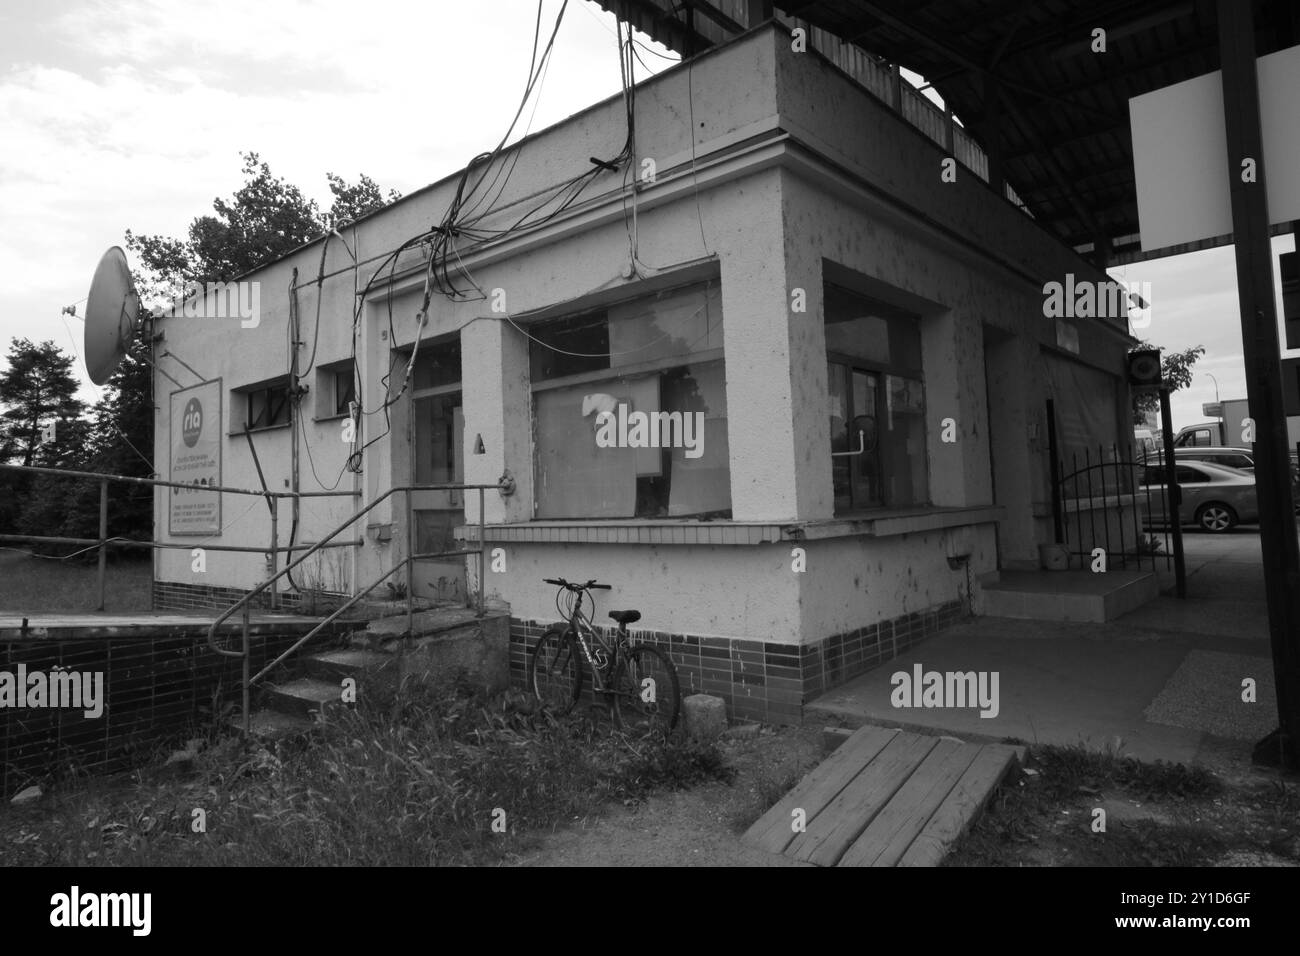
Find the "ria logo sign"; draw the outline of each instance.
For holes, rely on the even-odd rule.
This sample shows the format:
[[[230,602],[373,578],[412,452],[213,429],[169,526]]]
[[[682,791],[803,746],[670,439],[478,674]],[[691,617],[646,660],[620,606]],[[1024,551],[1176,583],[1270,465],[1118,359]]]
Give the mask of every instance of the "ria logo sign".
[[[182,419],[182,438],[186,447],[194,448],[202,432],[203,416],[202,406],[197,397],[191,397],[185,407]]]

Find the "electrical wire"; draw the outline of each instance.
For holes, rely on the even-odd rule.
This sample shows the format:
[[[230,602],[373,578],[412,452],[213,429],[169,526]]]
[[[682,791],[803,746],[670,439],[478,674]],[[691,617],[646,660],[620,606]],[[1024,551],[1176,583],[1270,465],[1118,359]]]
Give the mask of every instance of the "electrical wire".
[[[523,153],[518,147],[507,163],[501,155],[519,123],[530,98],[540,93],[569,0],[563,0],[545,43],[541,45],[543,0],[539,0],[535,19],[534,40],[525,90],[505,132],[494,148],[474,157],[462,172],[441,222],[407,240],[383,257],[355,301],[351,355],[354,372],[358,369],[356,352],[357,330],[372,288],[387,274],[386,304],[390,341],[396,342],[392,300],[398,262],[405,251],[426,244],[424,284],[411,353],[405,363],[392,363],[379,381],[386,395],[378,408],[366,408],[359,392],[356,407],[358,424],[367,416],[384,414],[384,430],[363,443],[349,457],[344,469],[359,472],[365,450],[391,433],[390,407],[403,397],[410,384],[419,351],[420,337],[427,323],[432,295],[437,294],[454,302],[487,297],[461,259],[461,239],[477,245],[503,241],[518,232],[546,224],[570,209],[603,172],[623,167],[625,193],[628,165],[634,154],[635,108],[632,32],[628,27],[628,44],[623,42],[621,22],[618,34],[627,130],[620,153],[530,197],[531,203],[514,221],[499,229],[486,226],[486,219],[498,213],[497,206]],[[394,389],[394,374],[404,364],[401,388]],[[541,96],[536,97],[525,128],[529,130]],[[317,284],[323,282],[324,249]]]
[[[579,353],[566,350],[553,345],[531,335],[508,314],[492,316],[506,321],[525,337],[550,351],[572,357],[587,358],[615,358],[643,351],[663,340],[672,336],[672,332],[666,332],[651,341],[632,349],[599,353]],[[685,354],[689,354],[695,345],[709,337],[715,329],[711,319],[706,319],[706,328],[703,334],[687,345]],[[704,304],[687,318],[688,322],[707,310],[709,306],[707,298]]]

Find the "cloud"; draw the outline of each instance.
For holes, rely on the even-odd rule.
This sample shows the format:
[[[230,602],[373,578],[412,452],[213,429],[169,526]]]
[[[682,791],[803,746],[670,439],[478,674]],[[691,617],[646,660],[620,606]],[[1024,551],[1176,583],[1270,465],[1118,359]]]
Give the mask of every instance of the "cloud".
[[[122,243],[125,230],[183,236],[192,218],[211,212],[212,200],[240,187],[240,151],[256,151],[280,175],[325,206],[329,201],[326,171],[354,180],[364,171],[384,188],[408,193],[461,169],[470,158],[499,141],[523,93],[533,39],[533,11],[515,0],[477,0],[472,4],[323,0],[228,0],[219,4],[178,4],[169,0],[85,0],[59,5],[6,0],[0,21],[0,131],[0,355],[13,335],[68,342],[58,309],[84,299],[95,264],[106,247]],[[569,3],[532,127],[542,129],[620,90],[611,17],[580,2]],[[547,30],[559,8],[559,0],[546,0],[542,28]]]

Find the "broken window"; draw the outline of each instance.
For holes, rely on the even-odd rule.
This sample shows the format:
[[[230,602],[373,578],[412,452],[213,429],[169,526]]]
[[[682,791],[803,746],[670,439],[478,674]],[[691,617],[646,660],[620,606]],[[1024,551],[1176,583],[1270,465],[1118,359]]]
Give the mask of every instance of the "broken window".
[[[709,281],[528,328],[533,392],[537,518],[725,517],[731,511],[721,307],[717,283]]]

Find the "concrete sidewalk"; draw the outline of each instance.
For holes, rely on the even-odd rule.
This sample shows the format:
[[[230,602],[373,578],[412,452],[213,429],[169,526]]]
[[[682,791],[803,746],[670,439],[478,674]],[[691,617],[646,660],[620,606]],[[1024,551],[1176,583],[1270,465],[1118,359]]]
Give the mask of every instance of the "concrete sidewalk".
[[[1258,532],[1250,529],[1227,535],[1187,534],[1188,599],[1164,596],[1108,624],[1054,623],[986,617],[969,619],[896,659],[817,699],[806,708],[809,718],[837,719],[850,727],[868,723],[989,740],[1016,738],[1027,743],[1082,744],[1091,749],[1111,749],[1146,760],[1225,763],[1248,767],[1252,745],[1277,725]],[[996,717],[981,717],[979,707],[895,707],[891,702],[894,673],[912,674],[917,663],[927,672],[997,672],[999,707]],[[1243,678],[1256,680],[1256,703],[1241,701]]]

